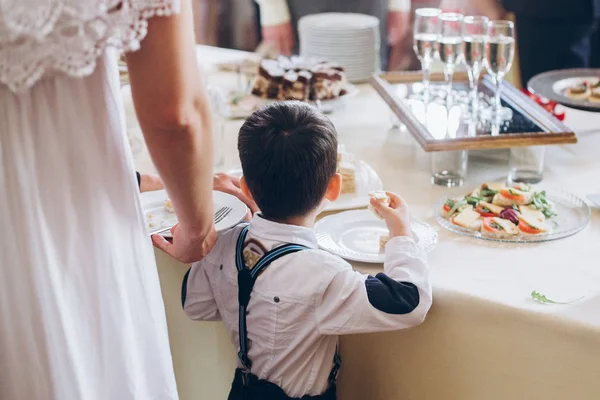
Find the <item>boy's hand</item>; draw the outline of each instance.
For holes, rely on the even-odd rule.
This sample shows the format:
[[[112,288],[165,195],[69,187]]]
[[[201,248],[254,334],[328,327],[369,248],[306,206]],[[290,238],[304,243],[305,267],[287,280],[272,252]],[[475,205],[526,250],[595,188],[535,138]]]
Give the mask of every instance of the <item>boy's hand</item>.
[[[390,205],[386,206],[374,199],[370,200],[372,207],[380,213],[388,227],[390,239],[399,236],[405,236],[412,237],[409,209],[405,201],[401,197],[394,193],[390,192],[385,192],[390,198]]]
[[[180,262],[188,264],[202,260],[212,249],[217,239],[217,234],[213,225],[207,234],[197,235],[187,232],[178,223],[171,228],[172,237],[172,241],[169,241],[159,234],[152,235],[152,241],[155,246]]]

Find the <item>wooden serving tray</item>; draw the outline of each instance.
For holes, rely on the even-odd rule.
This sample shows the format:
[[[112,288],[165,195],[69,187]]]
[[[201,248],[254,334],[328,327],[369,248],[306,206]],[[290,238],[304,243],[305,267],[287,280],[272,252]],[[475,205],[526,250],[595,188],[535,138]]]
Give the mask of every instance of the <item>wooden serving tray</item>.
[[[500,124],[481,121],[469,121],[461,117],[461,109],[456,103],[449,111],[444,101],[433,96],[426,106],[423,100],[412,98],[422,81],[422,72],[389,72],[372,76],[371,84],[426,152],[481,149],[492,149],[541,145],[570,144],[577,142],[577,137],[571,130],[543,108],[508,82],[502,82],[501,100],[504,106],[513,109],[513,119]],[[453,81],[453,90],[468,92],[468,77],[466,73],[455,73]],[[494,85],[490,76],[486,75],[479,83],[479,92],[491,97],[494,92]],[[445,88],[443,74],[431,74],[431,88],[434,93]]]

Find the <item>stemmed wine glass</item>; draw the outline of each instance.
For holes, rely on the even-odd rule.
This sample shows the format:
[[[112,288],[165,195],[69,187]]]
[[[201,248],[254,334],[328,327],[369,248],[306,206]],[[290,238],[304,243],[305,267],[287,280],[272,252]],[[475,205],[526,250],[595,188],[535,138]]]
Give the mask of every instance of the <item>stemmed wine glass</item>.
[[[484,43],[487,32],[489,19],[483,16],[466,16],[463,21],[463,59],[468,73],[470,90],[471,116],[474,120],[477,116],[478,103],[477,94],[477,89],[480,74],[483,68],[484,50]]]
[[[462,57],[463,29],[463,15],[458,13],[444,13],[439,16],[440,22],[440,33],[438,36],[438,52],[440,60],[444,63],[444,72],[447,89],[447,103],[451,103],[452,83],[455,68],[460,62]]]
[[[485,40],[485,52],[484,63],[487,70],[492,76],[495,82],[495,95],[493,108],[490,110],[486,110],[485,117],[491,119],[500,120],[504,120],[512,118],[512,111],[508,108],[502,107],[500,95],[502,80],[513,64],[515,43],[514,34],[514,25],[512,21],[488,21],[488,33]]]
[[[440,32],[439,17],[442,13],[441,9],[435,8],[420,8],[415,11],[415,16],[413,42],[413,48],[421,64],[423,75],[424,94],[426,101],[429,95],[430,73],[430,67],[435,55],[435,46]]]

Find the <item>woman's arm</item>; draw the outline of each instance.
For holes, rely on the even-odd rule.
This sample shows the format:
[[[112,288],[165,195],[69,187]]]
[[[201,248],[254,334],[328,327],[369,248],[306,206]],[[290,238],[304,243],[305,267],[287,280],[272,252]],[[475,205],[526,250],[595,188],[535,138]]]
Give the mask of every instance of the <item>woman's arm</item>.
[[[168,17],[155,17],[148,22],[148,34],[142,42],[140,50],[126,55],[135,110],[152,159],[172,201],[180,223],[173,232],[173,244],[158,236],[153,237],[155,245],[180,261],[187,263],[200,260],[212,247],[216,238],[213,223],[212,184],[212,144],[210,107],[196,60],[193,30],[192,12],[190,0],[181,0],[181,14]]]

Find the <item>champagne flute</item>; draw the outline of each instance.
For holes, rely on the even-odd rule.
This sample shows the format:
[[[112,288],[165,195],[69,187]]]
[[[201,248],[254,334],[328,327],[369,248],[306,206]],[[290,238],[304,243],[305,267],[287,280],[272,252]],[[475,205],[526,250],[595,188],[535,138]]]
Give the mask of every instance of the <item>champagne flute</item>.
[[[420,8],[415,11],[415,16],[413,42],[413,48],[421,64],[423,76],[424,94],[426,102],[429,94],[430,76],[430,67],[435,55],[435,45],[438,38],[440,26],[439,25],[439,16],[443,12],[439,8]]]
[[[455,68],[460,62],[462,57],[463,29],[463,23],[464,15],[457,13],[442,13],[439,18],[440,20],[440,33],[437,40],[439,58],[444,64],[444,72],[447,89],[447,103],[451,104],[452,82]]]
[[[464,18],[463,33],[463,60],[467,70],[469,79],[470,91],[471,115],[472,119],[476,119],[478,106],[477,95],[477,89],[480,74],[483,68],[484,50],[484,41],[487,33],[489,18],[482,16],[468,16]]]
[[[504,120],[512,118],[512,112],[509,108],[502,108],[500,94],[502,80],[513,64],[515,43],[514,34],[514,24],[510,21],[490,21],[488,24],[488,34],[485,40],[485,50],[484,63],[487,70],[492,76],[495,82],[495,89],[494,104],[492,110],[487,110],[486,115],[489,119]]]

